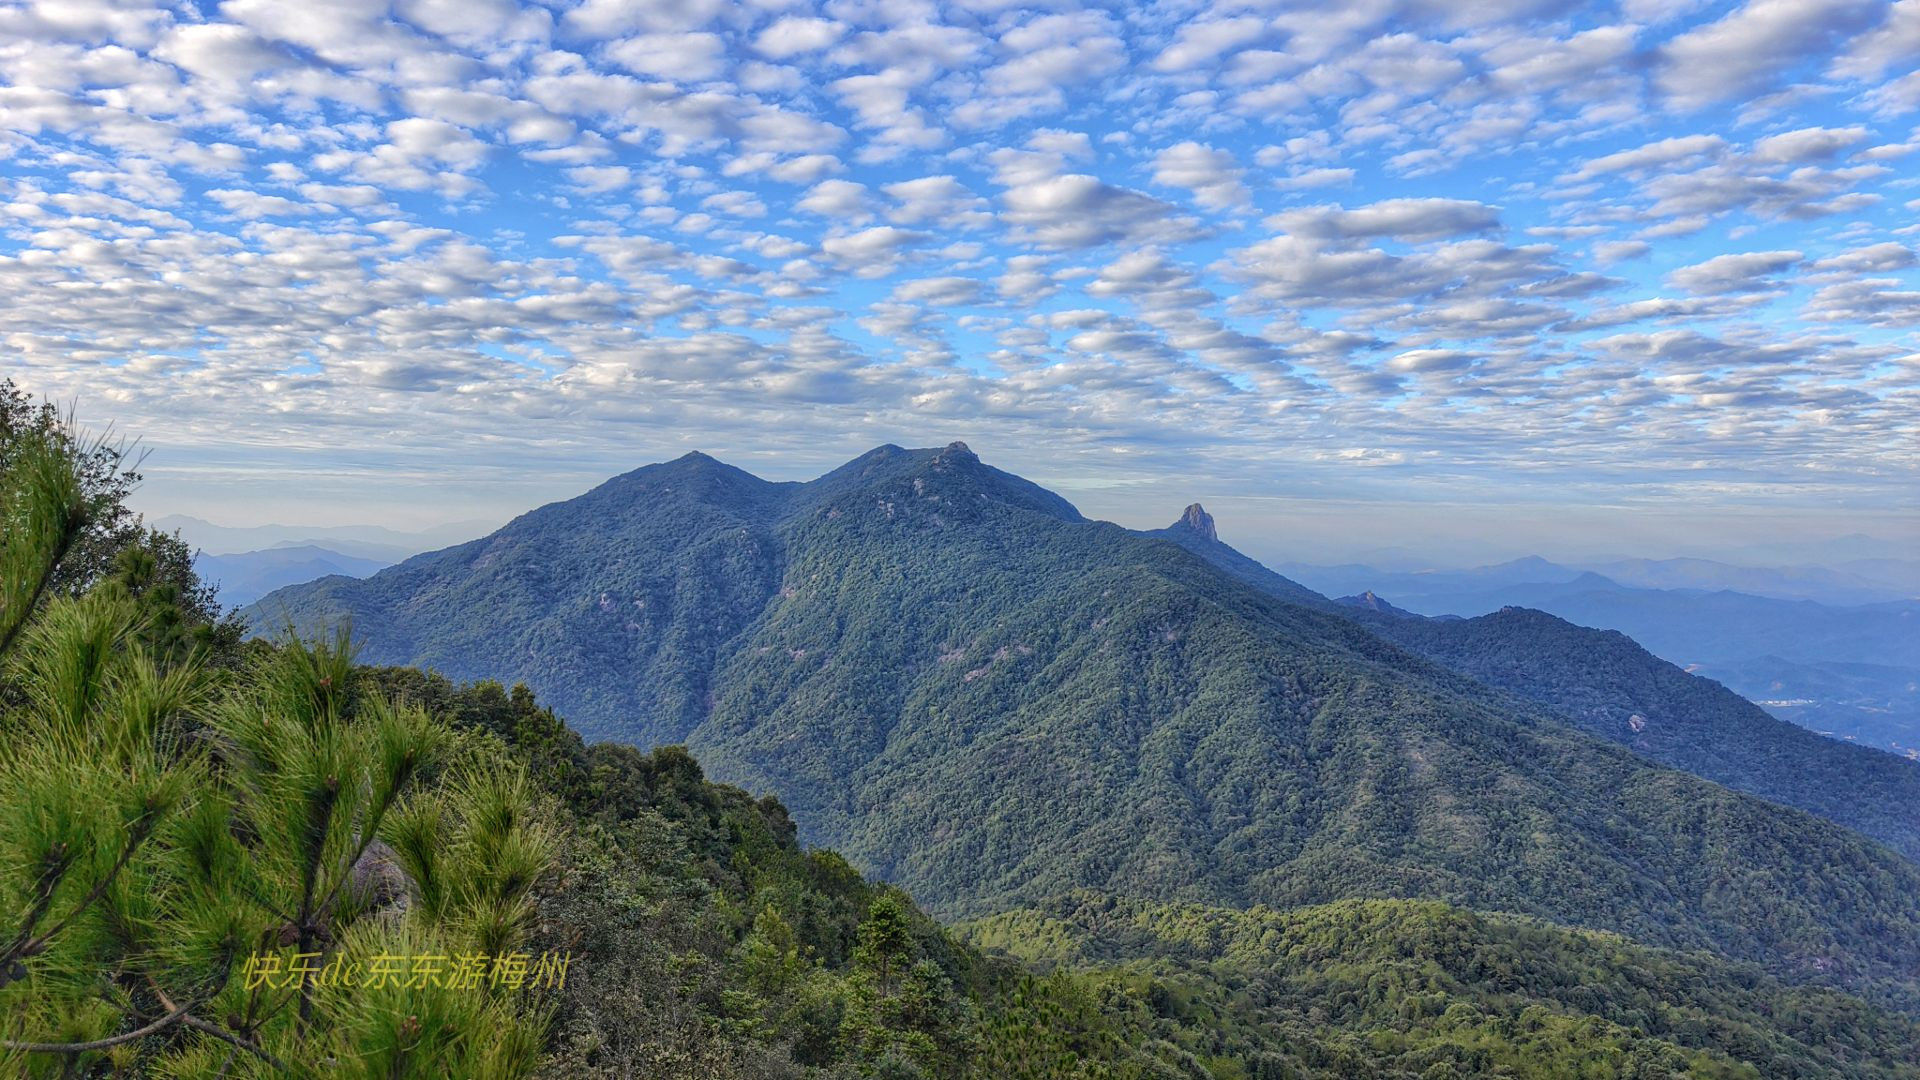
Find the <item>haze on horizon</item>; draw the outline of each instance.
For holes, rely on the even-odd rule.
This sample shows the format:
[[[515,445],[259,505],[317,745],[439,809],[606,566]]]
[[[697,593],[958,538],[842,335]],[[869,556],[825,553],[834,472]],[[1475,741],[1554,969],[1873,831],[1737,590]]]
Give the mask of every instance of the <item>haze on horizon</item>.
[[[834,0],[819,5],[403,0],[304,5],[265,0],[179,5],[43,0],[0,11],[0,326],[7,375],[150,449],[139,508],[233,524],[496,521],[694,447],[771,479],[807,479],[877,444],[968,442],[989,462],[1061,491],[1090,515],[1155,528],[1198,499],[1250,554],[1326,560],[1346,548],[1665,556],[1863,534],[1920,547],[1919,210],[1920,0],[1548,5],[1169,3],[1137,9],[1065,2]]]
[[[1869,515],[1839,524],[1830,521],[1746,522],[1743,533],[1722,534],[1722,521],[1703,522],[1663,507],[1581,506],[1520,507],[1439,500],[1428,503],[1249,496],[1166,480],[1148,492],[1146,484],[1074,486],[1071,478],[1049,482],[1044,462],[1026,476],[1066,495],[1087,516],[1142,530],[1164,527],[1189,503],[1199,501],[1213,511],[1227,539],[1263,560],[1338,563],[1374,560],[1403,568],[1478,565],[1531,555],[1576,561],[1616,557],[1703,557],[1736,564],[1837,566],[1862,557],[1904,557],[1916,540],[1901,517]],[[366,517],[367,505],[350,502],[343,517],[311,517],[315,504],[287,506],[295,515],[284,519],[259,516],[262,504],[235,503],[235,516],[209,520],[155,498],[150,490],[136,491],[133,505],[216,553],[246,550],[252,545],[212,540],[228,529],[280,529],[287,536],[326,542],[319,530],[364,531],[362,538],[398,541],[411,550],[433,550],[487,534],[522,512],[577,496],[610,476],[574,478],[570,488],[518,478],[510,488],[532,500],[521,505],[487,504],[479,517],[450,520],[421,515],[417,504],[407,512]],[[771,480],[811,480],[845,461],[806,470],[785,459],[772,469],[748,470]],[[1007,470],[1006,462],[989,454],[986,463]],[[1862,528],[1883,525],[1878,535]]]

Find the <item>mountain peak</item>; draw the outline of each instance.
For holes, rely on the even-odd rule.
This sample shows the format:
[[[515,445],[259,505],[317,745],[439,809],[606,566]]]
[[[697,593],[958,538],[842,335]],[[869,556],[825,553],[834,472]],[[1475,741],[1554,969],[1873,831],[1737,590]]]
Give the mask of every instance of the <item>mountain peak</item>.
[[[975,464],[979,462],[978,456],[963,441],[954,441],[938,452],[934,459],[935,464]]]
[[[1218,537],[1213,517],[1207,512],[1201,504],[1196,502],[1186,507],[1180,519],[1175,523],[1175,527],[1183,527],[1201,535],[1208,540],[1217,541]]]
[[[1409,616],[1413,614],[1392,604],[1372,591],[1368,590],[1359,594],[1341,597],[1334,601],[1338,604],[1386,614],[1401,616]]]

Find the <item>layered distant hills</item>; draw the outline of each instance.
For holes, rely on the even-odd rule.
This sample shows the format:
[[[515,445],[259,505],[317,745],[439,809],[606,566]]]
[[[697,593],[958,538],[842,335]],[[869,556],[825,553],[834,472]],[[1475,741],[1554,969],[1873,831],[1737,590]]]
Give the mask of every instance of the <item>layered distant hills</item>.
[[[224,605],[244,606],[277,589],[330,576],[365,577],[394,563],[391,559],[361,558],[311,544],[291,544],[262,550],[221,555],[197,554],[193,560],[194,569],[204,581],[216,588],[219,602]]]
[[[1604,580],[1607,586],[1692,593],[1732,592],[1779,600],[1811,600],[1827,606],[1849,607],[1920,598],[1920,559],[1847,560],[1835,568],[1815,566],[1744,566],[1697,558],[1644,559],[1606,558],[1566,564],[1532,555],[1499,563],[1456,569],[1379,566],[1359,562],[1333,565],[1280,561],[1276,567],[1324,591],[1349,592],[1369,587],[1417,598],[1420,604],[1478,605],[1498,596],[1499,590],[1519,586],[1565,585],[1589,574],[1588,583]]]
[[[259,626],[353,621],[368,661],[434,667],[453,677],[524,680],[590,735],[647,745],[686,742],[718,778],[779,794],[815,841],[830,843],[946,914],[977,915],[1045,904],[1078,888],[1155,902],[1288,906],[1361,898],[1418,898],[1621,932],[1653,944],[1714,949],[1789,976],[1852,980],[1900,998],[1920,979],[1920,866],[1846,827],[1661,766],[1630,740],[1593,734],[1584,696],[1489,687],[1462,657],[1422,656],[1349,618],[1343,608],[1227,549],[1198,507],[1158,536],[1086,520],[1059,496],[988,466],[958,443],[938,451],[881,447],[811,483],[770,483],[699,454],[622,475],[581,497],[527,513],[489,537],[408,560],[364,580],[336,577],[276,592],[249,610]],[[1869,761],[1908,764],[1834,744],[1858,756],[1832,765],[1876,806],[1854,823],[1899,844],[1912,835],[1912,806],[1895,806],[1900,781],[1877,796]],[[1677,694],[1661,677],[1592,687],[1600,710],[1654,707],[1629,693]],[[1748,753],[1793,769],[1796,753],[1773,746],[1787,726],[1747,726]],[[1660,714],[1661,727],[1718,729],[1683,702]]]
[[[1286,564],[1285,571],[1332,596],[1369,591],[1401,608],[1424,615],[1479,616],[1511,606],[1541,609],[1580,625],[1621,631],[1660,657],[1723,683],[1785,720],[1907,755],[1920,756],[1920,599],[1897,599],[1920,567],[1893,560],[1857,563],[1886,579],[1876,584],[1860,576],[1816,569],[1758,570],[1699,560],[1621,560],[1580,570],[1533,557],[1474,569],[1389,572],[1363,565],[1325,566]]]
[[[469,539],[488,530],[489,524],[477,521],[458,522],[420,531],[406,531],[371,525],[323,526],[273,524],[241,527],[223,526],[190,515],[170,514],[153,519],[152,526],[165,532],[176,533],[191,547],[211,554],[224,555],[310,545],[355,558],[374,560],[389,564],[419,553]]]
[[[1712,680],[1696,677],[1648,653],[1624,634],[1578,626],[1537,610],[1510,608],[1472,619],[1426,619],[1384,607],[1356,616],[1377,633],[1451,669],[1549,707],[1584,730],[1629,747],[1648,758],[1778,802],[1799,807],[1884,840],[1912,858],[1920,860],[1920,767],[1910,760],[1830,739],[1775,717]]]
[[[1367,591],[1329,603],[1315,593],[1309,604],[1343,612],[1380,636],[1487,686],[1511,691],[1589,733],[1626,746],[1649,759],[1842,823],[1894,846],[1912,859],[1920,856],[1920,767],[1913,761],[1828,738],[1774,716],[1718,683],[1689,673],[1653,655],[1622,633],[1577,625],[1541,611],[1511,606],[1478,618],[1422,617]],[[1269,570],[1248,571],[1249,558],[1218,540],[1211,518],[1195,507],[1169,528],[1158,531],[1222,569],[1278,597],[1296,600],[1303,587]]]
[[[458,523],[420,532],[407,532],[375,526],[301,526],[271,525],[244,527],[219,526],[195,517],[174,514],[160,517],[151,522],[156,529],[177,534],[195,551],[194,568],[203,580],[216,588],[218,601],[225,606],[244,606],[277,589],[330,576],[363,577],[420,552],[441,547],[484,531],[485,526],[476,522]]]

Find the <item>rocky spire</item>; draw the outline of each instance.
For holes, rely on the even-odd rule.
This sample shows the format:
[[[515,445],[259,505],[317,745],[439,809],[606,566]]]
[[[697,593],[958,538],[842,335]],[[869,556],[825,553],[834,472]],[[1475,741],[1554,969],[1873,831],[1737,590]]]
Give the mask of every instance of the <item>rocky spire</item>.
[[[935,456],[934,463],[941,465],[965,465],[978,463],[979,459],[970,449],[964,441],[954,441],[944,448]]]
[[[1218,541],[1214,518],[1197,502],[1187,507],[1177,525],[1187,528],[1200,534],[1209,540]]]

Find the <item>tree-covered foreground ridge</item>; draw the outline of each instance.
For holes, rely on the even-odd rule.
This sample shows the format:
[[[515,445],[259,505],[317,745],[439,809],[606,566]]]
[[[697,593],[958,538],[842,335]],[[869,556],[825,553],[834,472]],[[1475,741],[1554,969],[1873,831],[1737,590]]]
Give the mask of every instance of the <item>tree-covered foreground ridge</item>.
[[[83,441],[57,415],[13,407],[0,440],[0,1022],[0,1076],[837,1077],[1895,1077],[1920,1075],[1920,1028],[1912,979],[1913,869],[1900,856],[1801,814],[1774,841],[1800,860],[1764,881],[1721,882],[1708,920],[1674,895],[1676,932],[1635,935],[1561,925],[1517,904],[1478,910],[1357,874],[1357,862],[1289,904],[1221,904],[1064,879],[1053,893],[998,886],[960,927],[942,927],[899,888],[869,878],[831,850],[806,846],[782,802],[709,780],[685,748],[586,742],[524,687],[356,663],[352,641],[332,633],[244,642],[124,511],[126,466],[114,446]],[[1734,841],[1717,831],[1766,813],[1727,793],[1691,812],[1700,850]],[[945,853],[954,863],[933,877],[1010,881],[990,849]],[[1769,888],[1784,895],[1746,938],[1715,938]],[[1828,872],[1828,921],[1809,916],[1805,880]],[[1353,799],[1351,792],[1302,775],[1303,799]],[[1405,858],[1379,867],[1415,867],[1423,825],[1407,823]],[[1203,866],[1191,872],[1194,895],[1235,875]],[[1429,814],[1416,784],[1399,814]],[[1003,776],[988,769],[965,783],[989,791]],[[1157,677],[1178,679],[1184,660],[1168,656]],[[1600,772],[1623,770],[1605,746]],[[1586,751],[1556,733],[1561,754]]]

